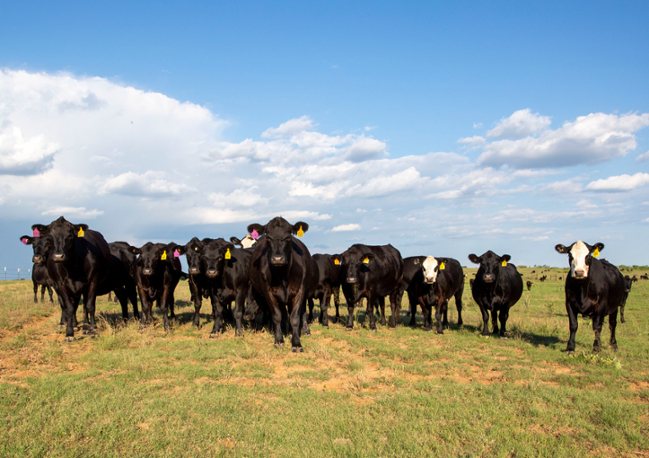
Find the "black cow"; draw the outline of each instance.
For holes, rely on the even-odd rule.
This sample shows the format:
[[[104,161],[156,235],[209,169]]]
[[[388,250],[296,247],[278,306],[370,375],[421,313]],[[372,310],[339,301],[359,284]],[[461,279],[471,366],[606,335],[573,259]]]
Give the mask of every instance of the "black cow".
[[[530,291],[531,291],[531,287],[533,286],[533,282],[529,280],[526,282],[527,290]]]
[[[310,253],[305,245],[292,234],[302,236],[310,227],[302,221],[292,225],[282,217],[275,217],[265,225],[252,224],[246,229],[252,234],[254,230],[261,236],[255,246],[250,265],[250,282],[252,286],[255,302],[249,303],[246,312],[246,319],[252,319],[260,313],[263,307],[267,307],[273,320],[276,346],[284,343],[282,325],[286,326],[289,320],[292,331],[292,352],[303,351],[300,339],[300,332],[310,335],[306,314],[306,302],[310,291],[314,290],[317,282]]]
[[[632,282],[633,284],[632,278],[627,275],[624,276],[625,288],[625,292],[623,301],[620,310],[621,323],[625,323],[624,312],[627,299],[632,287]]]
[[[424,331],[432,331],[432,310],[434,307],[438,334],[443,334],[443,327],[448,325],[447,311],[449,298],[454,297],[458,314],[458,325],[462,326],[462,296],[464,288],[464,274],[460,264],[456,259],[427,256],[417,256],[404,259],[402,290],[405,288],[408,294],[411,314],[410,325],[414,326],[416,322],[416,308],[419,303],[424,317]]]
[[[167,244],[148,242],[140,248],[134,247],[128,249],[133,253],[139,255],[135,265],[135,278],[142,304],[142,325],[152,324],[152,315],[153,301],[162,310],[165,330],[169,330],[169,317],[175,318],[174,307],[174,291],[182,275],[180,260],[175,254],[177,245],[173,243]]]
[[[223,331],[224,311],[231,302],[235,301],[234,315],[237,335],[243,335],[242,319],[246,300],[250,289],[249,282],[249,267],[252,254],[251,250],[235,248],[233,244],[221,238],[217,239],[206,238],[201,241],[194,237],[186,246],[177,248],[178,252],[187,256],[190,276],[196,288],[192,291],[195,301],[195,309],[194,324],[198,327],[198,316],[201,305],[201,295],[210,297],[212,305],[214,324],[210,337],[215,337]]]
[[[323,326],[328,327],[329,318],[328,312],[331,296],[333,296],[336,310],[336,314],[333,323],[337,323],[340,317],[339,313],[340,272],[340,255],[318,254],[314,254],[312,258],[315,265],[314,270],[318,275],[318,282],[316,288],[310,296],[308,300],[309,306],[309,323],[313,320],[314,299],[320,300],[320,322]]]
[[[35,225],[31,228],[39,230],[41,237],[47,237],[51,246],[51,250],[46,262],[48,272],[61,303],[66,324],[66,341],[72,341],[74,337],[74,325],[76,313],[81,296],[85,298],[84,308],[89,316],[89,330],[84,326],[84,333],[96,334],[95,311],[95,304],[100,285],[109,278],[111,266],[111,257],[109,247],[101,233],[90,229],[84,224],[73,224],[61,217],[47,226]]]
[[[635,283],[636,282],[638,282],[638,279],[636,275],[634,275],[631,279],[631,281]]]
[[[135,280],[135,268],[137,260],[137,256],[131,250],[131,245],[126,242],[117,241],[109,243],[109,248],[112,256],[111,261],[111,277],[113,277],[114,289],[124,290],[115,293],[115,300],[120,302],[122,310],[122,318],[128,319],[127,299],[131,302],[133,309],[133,316],[136,320],[140,318],[138,309],[137,290],[137,286]]]
[[[605,260],[595,259],[604,248],[604,244],[600,243],[591,245],[578,241],[567,247],[558,243],[555,248],[558,253],[569,254],[570,271],[566,278],[565,286],[566,306],[569,319],[570,334],[566,351],[570,354],[575,352],[575,336],[578,328],[577,313],[592,317],[592,325],[595,336],[593,351],[599,351],[601,347],[600,336],[604,318],[609,316],[609,326],[611,333],[610,344],[613,349],[618,349],[615,336],[618,308],[623,304],[625,292],[625,285],[624,278],[617,268]]]
[[[379,301],[381,309],[381,324],[386,325],[385,312],[385,301],[384,296],[389,295],[392,314],[390,321],[390,327],[395,327],[398,321],[401,305],[403,269],[403,260],[399,251],[390,245],[374,246],[355,244],[341,255],[341,271],[340,276],[343,291],[348,307],[348,318],[347,329],[351,330],[353,326],[354,307],[364,296],[367,301],[367,315],[370,321],[370,329],[376,331],[374,312],[375,301]]]
[[[482,314],[483,322],[483,328],[482,335],[489,335],[488,323],[489,319],[489,312],[491,312],[492,325],[494,334],[499,334],[501,338],[506,338],[506,325],[510,308],[522,297],[523,285],[522,278],[514,265],[507,262],[512,258],[507,254],[499,256],[490,250],[479,257],[474,254],[468,256],[470,261],[480,265],[472,289],[472,295]],[[498,326],[498,320],[500,321],[500,332]]]
[[[46,241],[46,237],[33,237],[25,235],[19,238],[24,245],[32,245],[34,254],[32,259],[33,263],[32,272],[32,278],[34,290],[34,303],[38,303],[37,295],[39,286],[41,287],[41,302],[44,302],[44,297],[46,289],[47,289],[51,303],[53,303],[53,283],[49,276],[45,263],[49,250],[49,246]]]

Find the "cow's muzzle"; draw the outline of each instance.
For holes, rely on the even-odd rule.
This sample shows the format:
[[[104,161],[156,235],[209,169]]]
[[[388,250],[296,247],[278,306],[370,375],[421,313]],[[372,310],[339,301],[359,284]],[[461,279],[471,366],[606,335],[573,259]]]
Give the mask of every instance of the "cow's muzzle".
[[[574,277],[577,279],[581,279],[586,277],[585,271],[580,269],[574,271]]]
[[[485,274],[483,277],[484,282],[487,283],[493,283],[495,279],[495,276],[492,274]]]
[[[144,268],[142,271],[144,275],[145,275],[149,276],[153,274],[153,269],[149,268]]]
[[[434,278],[426,278],[425,281],[428,284],[434,284],[435,280]]]
[[[38,264],[44,263],[43,262],[43,257],[40,255],[34,255],[32,259],[33,263]]]
[[[281,266],[286,264],[286,260],[285,256],[272,256],[271,258],[271,262],[272,264],[277,266]]]
[[[194,275],[200,274],[200,269],[195,267],[191,267],[190,269],[189,267],[189,274]]]
[[[347,277],[346,282],[350,284],[356,284],[358,281],[357,277]]]
[[[212,269],[208,269],[206,272],[207,277],[211,278],[215,278],[218,274],[218,270]]]
[[[53,256],[53,260],[56,262],[64,262],[66,259],[66,257],[64,253],[55,253]]]

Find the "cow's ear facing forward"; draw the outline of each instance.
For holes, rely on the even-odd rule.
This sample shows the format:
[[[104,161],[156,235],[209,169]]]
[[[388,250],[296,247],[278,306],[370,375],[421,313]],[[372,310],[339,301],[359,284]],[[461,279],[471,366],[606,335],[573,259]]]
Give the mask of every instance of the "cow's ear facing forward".
[[[310,226],[306,223],[302,222],[298,222],[293,225],[293,228],[292,233],[297,235],[301,237],[304,233],[308,231],[309,227]]]
[[[591,247],[591,255],[596,249],[599,253],[600,252],[604,249],[604,244],[600,242],[598,242]]]
[[[266,233],[266,226],[255,223],[251,224],[247,227],[247,229],[248,233],[252,234],[255,230],[259,236],[260,236]]]
[[[20,237],[21,242],[26,245],[31,245],[33,242],[33,237],[25,235],[24,235]]]
[[[507,254],[504,255],[500,257],[500,260],[503,261],[509,262],[511,260],[511,256]]]
[[[182,246],[181,245],[177,245],[175,248],[179,255],[183,255],[186,254],[186,245]]]
[[[472,254],[469,255],[468,258],[470,261],[476,264],[480,264],[481,260],[481,258],[472,253]]]
[[[243,246],[242,245],[242,241],[238,238],[234,236],[233,235],[230,239],[230,243],[231,242],[235,245]]]
[[[141,249],[133,246],[131,246],[127,249],[132,253],[138,255],[141,253]]]
[[[569,248],[565,246],[562,244],[557,244],[555,247],[555,249],[558,253],[565,254],[569,252]]]

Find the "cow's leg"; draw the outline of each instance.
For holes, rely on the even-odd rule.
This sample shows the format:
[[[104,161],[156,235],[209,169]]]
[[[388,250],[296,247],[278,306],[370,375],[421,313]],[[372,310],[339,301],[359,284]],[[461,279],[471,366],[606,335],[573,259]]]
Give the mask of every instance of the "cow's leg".
[[[292,352],[302,352],[303,350],[300,338],[300,326],[301,322],[307,326],[308,331],[308,324],[306,319],[302,319],[301,315],[306,317],[306,300],[304,290],[300,290],[293,298],[290,312],[290,323],[292,330]]]
[[[46,286],[47,285],[41,285],[41,303],[45,302],[44,301]]]
[[[377,330],[376,326],[376,322],[374,312],[374,306],[376,299],[371,291],[367,298],[367,303],[366,314],[370,321],[370,330],[375,331]]]
[[[339,309],[340,303],[340,286],[335,286],[337,287],[332,287],[332,292],[334,300],[335,310],[336,308],[335,318],[332,320],[334,323],[338,323],[340,319]]]
[[[107,300],[110,302],[112,302],[113,298],[112,300],[112,292],[109,291]]]
[[[138,286],[140,301],[141,299],[142,317],[140,327],[142,328],[151,323],[152,313],[151,315],[152,301],[142,288]]]
[[[50,300],[49,298],[50,305],[51,304],[53,304],[53,293],[52,286],[51,288],[48,284],[47,288]]]
[[[309,324],[308,319],[307,321],[306,304],[306,300],[303,308],[300,312],[301,319],[302,321],[300,329],[300,334],[309,335],[311,335]]]
[[[92,335],[97,335],[96,325],[95,321],[96,301],[96,291],[97,285],[95,282],[91,282],[89,286],[85,302],[85,306],[89,320],[89,328],[88,333]]]
[[[483,328],[482,335],[484,336],[488,336],[489,334],[489,325],[488,327],[489,319],[489,311],[486,307],[481,301],[479,304],[478,304],[482,315],[483,323]]]
[[[616,352],[618,348],[615,336],[615,333],[617,321],[617,308],[614,312],[609,315],[610,340],[610,344],[611,348]]]
[[[444,323],[443,320],[444,312],[446,308],[445,306],[447,303],[441,295],[437,300],[435,306],[435,310],[436,328],[437,334],[443,334]]]
[[[197,327],[198,329],[200,326],[200,312],[202,305],[202,294],[198,293],[194,293],[196,294],[193,294],[194,300],[194,306],[195,308],[193,320],[193,326]],[[214,316],[215,311],[214,310],[214,305],[212,311]]]
[[[313,316],[314,302],[313,298],[310,298],[307,300],[309,312],[308,315],[308,321],[309,323],[313,322]]]
[[[620,307],[620,321],[621,323],[625,323],[624,312],[625,307],[628,296],[628,293],[625,293],[622,303]],[[610,319],[609,317],[609,321],[610,323]]]
[[[353,329],[354,309],[355,303],[353,302],[346,296],[345,298],[346,300],[348,312],[348,320],[346,328],[347,330],[351,330]]]
[[[462,301],[462,297],[464,288],[464,284],[462,284],[456,293],[454,297],[455,297],[455,303],[458,315],[458,326],[463,326],[462,313],[463,306]]]
[[[213,338],[217,336],[224,331],[223,322],[223,313],[224,309],[223,304],[217,297],[215,293],[211,293],[211,300],[213,312],[214,324],[210,337]]]
[[[592,328],[594,332],[593,352],[599,352],[601,349],[601,332],[604,319],[604,314],[598,313],[593,316],[592,321]]]
[[[424,320],[424,331],[427,332],[431,331],[433,327],[432,320],[432,304],[425,300],[423,296],[421,296],[418,298],[413,300],[413,303],[415,303],[414,307],[411,306],[411,310],[413,307],[416,311],[416,304],[415,300],[419,303],[422,313]]]
[[[173,290],[170,292],[170,296],[168,299],[168,306],[170,313],[170,319],[176,319],[175,310],[175,300]]]
[[[330,304],[332,292],[331,287],[327,285],[324,290],[322,298],[320,300],[320,310],[321,308],[320,317],[320,322],[322,326],[328,328],[329,324],[329,320],[328,311]]]
[[[494,307],[492,311],[491,312],[491,318],[492,322],[493,334],[499,334],[498,317],[499,307],[498,305],[494,305]]]
[[[417,306],[418,300],[408,291],[409,308],[410,312],[410,317],[409,326],[416,327],[416,316]],[[422,310],[422,315],[424,312],[424,308],[425,307],[421,306]],[[424,317],[424,327],[426,327],[426,322]]]
[[[385,297],[381,296],[374,301],[375,309],[376,307],[377,312],[379,312],[381,317],[381,321],[380,322],[382,326],[386,326],[387,325],[387,321],[385,315]]]
[[[67,292],[68,291],[58,290],[57,292],[62,311],[61,326],[66,326],[66,334],[65,341],[70,342],[74,340],[74,328],[72,318],[74,311],[75,306],[74,303],[74,297]]]
[[[507,338],[506,335],[506,323],[508,319],[509,310],[509,306],[503,306],[500,312],[500,314],[499,318],[501,326],[500,331],[500,337],[503,338]]]
[[[577,315],[571,306],[567,299],[566,301],[566,308],[569,319],[569,328],[570,334],[566,350],[567,354],[574,354],[575,348],[575,339],[576,333],[578,329],[578,324]]]
[[[280,307],[278,303],[276,298],[271,294],[265,294],[266,302],[271,316],[272,322],[274,326],[275,346],[277,347],[284,344],[283,332],[282,331],[283,316],[282,309],[285,307]]]
[[[115,289],[115,296],[118,300],[121,306],[122,312],[122,317],[125,321],[129,319],[128,312],[128,298],[125,290],[121,287]]]
[[[242,322],[244,311],[245,304],[247,293],[247,289],[240,286],[236,293],[234,313],[235,325],[236,326],[235,331],[235,336],[243,336],[243,329]]]
[[[140,315],[138,309],[138,299],[136,286],[133,282],[127,286],[126,291],[130,302],[131,302],[133,309],[133,319],[139,319]]]
[[[34,303],[38,303],[38,291],[39,285],[36,283],[33,284],[34,294]]]
[[[391,293],[389,297],[390,301],[391,314],[391,327],[395,327],[399,323],[401,308],[401,300],[403,295],[403,291],[401,288],[397,288],[396,290]]]

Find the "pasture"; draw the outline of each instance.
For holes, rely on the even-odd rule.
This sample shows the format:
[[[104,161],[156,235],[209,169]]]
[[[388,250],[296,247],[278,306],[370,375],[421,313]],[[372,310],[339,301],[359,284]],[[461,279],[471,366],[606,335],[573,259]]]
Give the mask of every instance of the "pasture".
[[[523,267],[524,280],[533,279],[534,285],[511,310],[508,326],[509,339],[481,336],[481,315],[471,297],[468,279],[477,269],[466,269],[464,326],[458,329],[454,301],[449,302],[450,328],[442,335],[424,332],[419,310],[417,328],[406,327],[408,304],[404,297],[400,324],[394,329],[378,325],[378,333],[369,332],[364,311],[357,309],[355,329],[349,333],[341,322],[326,329],[316,323],[311,326],[312,335],[303,337],[304,353],[292,354],[290,344],[274,349],[272,333],[246,328],[245,337],[235,337],[232,325],[218,339],[210,339],[209,303],[203,305],[202,329],[191,327],[193,310],[186,281],[181,281],[176,291],[176,320],[165,334],[160,315],[154,313],[154,326],[141,331],[138,323],[121,323],[119,306],[102,297],[98,299],[99,339],[78,335],[74,342],[65,344],[59,326],[60,306],[34,303],[31,281],[0,282],[0,457],[186,457],[207,456],[332,457],[451,456],[464,457],[587,456],[634,457],[649,456],[649,281],[635,282],[627,303],[625,324],[618,323],[618,353],[609,350],[607,325],[602,333],[603,352],[591,354],[593,338],[589,319],[580,317],[575,357],[564,354],[569,333],[564,301],[563,280],[568,269],[552,269],[546,282],[534,281],[535,275]]]

